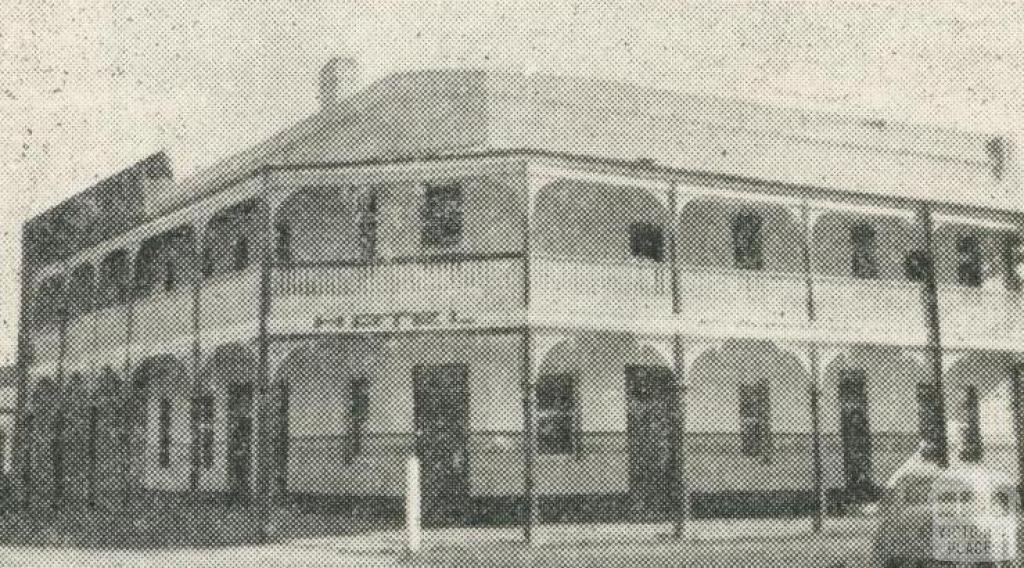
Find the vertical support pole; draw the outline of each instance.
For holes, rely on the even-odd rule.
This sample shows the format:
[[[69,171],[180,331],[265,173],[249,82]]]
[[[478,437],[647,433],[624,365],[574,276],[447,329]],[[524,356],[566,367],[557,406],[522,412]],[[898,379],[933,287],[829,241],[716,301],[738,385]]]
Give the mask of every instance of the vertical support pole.
[[[672,441],[673,460],[672,465],[673,528],[672,535],[674,539],[681,539],[685,537],[690,511],[689,487],[686,478],[687,448],[686,425],[686,406],[685,359],[683,342],[678,330],[679,315],[681,311],[677,254],[676,213],[677,205],[676,186],[673,182],[669,187],[670,223],[668,228],[671,308],[676,329],[673,330],[673,400],[671,405]]]
[[[527,325],[523,333],[523,373],[521,389],[524,421],[523,436],[524,460],[524,500],[523,533],[524,540],[528,545],[533,543],[534,531],[537,519],[537,509],[535,487],[536,423],[535,419],[536,397],[535,379],[533,375],[531,331]]]
[[[946,426],[945,397],[943,385],[943,360],[941,329],[936,274],[936,262],[933,241],[933,225],[931,205],[924,201],[920,208],[921,223],[924,233],[925,256],[926,260],[924,285],[922,291],[922,295],[928,326],[928,350],[929,360],[935,392],[934,420],[937,424],[931,429],[934,439],[930,441],[933,446],[935,460],[940,467],[946,468],[949,462]]]
[[[1024,364],[1015,361],[1011,368],[1011,387],[1013,428],[1015,439],[1016,458],[1018,475],[1018,499],[1024,502],[1024,375]]]
[[[31,498],[30,481],[31,464],[26,462],[27,446],[33,442],[25,437],[25,419],[27,406],[28,372],[32,356],[30,332],[34,327],[31,308],[33,304],[34,263],[28,253],[31,247],[28,241],[29,231],[24,231],[21,244],[22,250],[20,285],[20,301],[18,334],[16,410],[13,436],[12,463],[12,478],[16,480],[15,502],[19,508],[27,508]]]
[[[820,375],[817,345],[812,343],[810,349],[811,378],[809,388],[812,428],[812,474],[815,502],[815,509],[812,528],[815,533],[822,530],[824,514],[826,506],[823,478],[823,469],[820,400]]]
[[[256,495],[259,521],[258,534],[261,542],[267,542],[267,525],[269,514],[269,485],[268,426],[266,402],[269,379],[269,347],[268,324],[271,303],[270,220],[271,216],[268,187],[268,172],[265,168],[261,173],[262,199],[259,212],[260,274],[257,397],[257,457]]]
[[[812,433],[812,489],[815,500],[815,505],[812,522],[812,529],[816,534],[822,530],[825,505],[823,482],[820,416],[820,375],[818,365],[817,345],[812,341],[809,346],[810,367],[809,372],[810,378],[808,387],[809,391]],[[816,318],[812,256],[813,238],[813,228],[811,222],[808,202],[806,198],[801,202],[802,242],[802,267],[805,279],[806,291],[806,311],[809,323],[813,329]]]
[[[127,303],[127,309],[125,359],[123,371],[123,378],[119,404],[120,408],[120,416],[122,456],[121,463],[122,487],[122,504],[126,508],[130,505],[132,488],[131,475],[131,469],[133,458],[133,443],[132,404],[134,384],[132,380],[132,345],[134,338],[134,287],[129,284]]]
[[[523,449],[524,469],[523,480],[524,484],[523,507],[523,538],[527,545],[532,544],[537,520],[537,507],[535,489],[535,480],[536,424],[535,417],[536,399],[535,378],[533,374],[533,343],[530,322],[531,288],[531,243],[533,220],[534,195],[533,184],[528,163],[524,163],[522,171],[524,186],[524,197],[525,211],[523,216],[522,233],[523,267],[523,310],[522,377],[521,385],[523,418]]]
[[[53,411],[56,415],[52,417],[51,430],[46,434],[52,437],[51,459],[53,463],[53,492],[51,496],[52,506],[58,508],[62,507],[64,496],[64,483],[65,425],[66,402],[64,398],[65,392],[65,370],[67,346],[67,333],[69,314],[65,292],[59,308],[58,343],[58,359],[56,373],[56,391]],[[66,266],[63,273],[68,274]]]
[[[199,422],[201,418],[199,414],[199,398],[202,394],[201,367],[201,339],[200,335],[201,321],[201,301],[203,282],[203,272],[201,266],[195,275],[192,292],[192,336],[191,369],[192,381],[190,409],[190,436],[191,440],[190,453],[189,491],[193,499],[197,497],[199,489],[199,480],[201,464],[201,446]],[[198,232],[202,235],[202,229]]]
[[[673,354],[674,358],[673,381],[672,421],[673,433],[672,439],[673,449],[673,495],[674,499],[673,538],[678,540],[685,538],[690,515],[690,497],[688,480],[686,475],[687,463],[687,438],[686,433],[687,411],[687,387],[685,377],[685,350],[682,338],[676,333],[673,337]]]

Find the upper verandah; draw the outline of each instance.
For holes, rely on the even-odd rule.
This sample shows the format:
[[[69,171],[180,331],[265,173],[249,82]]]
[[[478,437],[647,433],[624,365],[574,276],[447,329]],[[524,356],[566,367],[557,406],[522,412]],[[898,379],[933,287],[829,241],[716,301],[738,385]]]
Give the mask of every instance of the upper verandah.
[[[143,213],[147,221],[207,196],[268,166],[395,161],[510,151],[538,152],[609,160],[640,161],[673,170],[731,176],[767,182],[1017,212],[1023,209],[1012,145],[1003,137],[762,106],[717,97],[690,95],[604,80],[494,72],[475,69],[425,70],[392,74],[362,89],[357,65],[347,60],[332,60],[321,73],[321,110],[260,143],[223,160],[193,176],[144,193]]]

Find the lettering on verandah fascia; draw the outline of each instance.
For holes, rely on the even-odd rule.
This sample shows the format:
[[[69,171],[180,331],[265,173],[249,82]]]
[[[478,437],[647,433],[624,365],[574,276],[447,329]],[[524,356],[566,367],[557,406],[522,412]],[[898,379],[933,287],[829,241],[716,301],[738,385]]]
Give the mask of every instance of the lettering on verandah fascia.
[[[332,316],[317,316],[314,320],[313,325],[314,329],[332,328],[337,329],[394,329],[428,327],[445,325],[458,326],[472,325],[477,321],[473,318],[461,315],[455,310],[444,312],[435,310],[419,311],[404,311],[376,313],[361,313],[348,316],[344,315]]]

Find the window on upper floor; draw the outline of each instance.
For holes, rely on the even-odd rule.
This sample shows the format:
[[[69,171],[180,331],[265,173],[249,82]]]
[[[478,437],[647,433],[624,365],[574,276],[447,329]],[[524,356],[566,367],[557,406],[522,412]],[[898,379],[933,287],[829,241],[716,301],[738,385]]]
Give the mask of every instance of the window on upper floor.
[[[852,226],[850,232],[850,239],[852,247],[851,270],[854,277],[864,279],[873,279],[878,277],[878,266],[876,244],[876,233],[874,227],[868,223],[859,223]]]
[[[981,286],[983,278],[983,257],[980,239],[976,234],[962,235],[957,240],[956,248],[957,256],[957,281],[961,286],[976,287]]]
[[[928,277],[930,263],[927,255],[924,251],[918,250],[909,251],[904,260],[904,275],[907,280],[913,282],[924,282]]]
[[[97,304],[100,308],[123,304],[127,302],[131,285],[131,273],[129,257],[127,251],[117,250],[107,255],[100,264],[97,286]]]
[[[1003,270],[1005,277],[1005,285],[1008,290],[1017,291],[1021,290],[1022,277],[1024,274],[1024,250],[1022,250],[1021,236],[1016,233],[1008,233],[1003,236],[1002,245],[1001,249]]]
[[[95,272],[91,264],[82,264],[75,268],[71,275],[68,286],[67,303],[68,314],[72,317],[87,313],[93,309],[95,301]]]
[[[33,321],[36,327],[43,328],[58,325],[64,316],[65,296],[64,278],[60,274],[44,279],[37,288],[34,299]]]
[[[769,389],[767,384],[763,382],[741,384],[739,388],[740,404],[741,449],[742,455],[748,457],[759,458],[765,463],[770,463],[772,458],[772,438],[770,422],[770,408]]]
[[[246,270],[251,264],[251,241],[257,228],[258,213],[260,208],[258,201],[246,201],[232,206],[216,214],[208,223],[202,251],[201,265],[204,278],[219,274]]]
[[[249,242],[248,237],[244,235],[240,235],[235,241],[232,251],[232,268],[235,272],[244,270],[249,266],[250,258]]]
[[[630,226],[630,247],[631,255],[635,258],[645,259],[660,262],[664,260],[664,240],[663,233],[660,227],[651,223],[641,222],[643,223],[635,223]]]
[[[292,242],[292,230],[291,225],[287,220],[282,220],[275,223],[274,257],[277,264],[284,267],[290,267],[293,261]]]
[[[764,264],[763,260],[762,217],[755,213],[747,212],[736,214],[732,219],[732,237],[734,264],[736,268],[748,270],[761,270]]]
[[[422,212],[422,228],[421,241],[424,246],[433,247],[452,247],[458,245],[462,237],[463,225],[463,194],[461,185],[456,183],[441,185],[427,185],[425,191],[425,199]]]
[[[377,192],[371,188],[360,197],[358,211],[359,241],[361,259],[365,261],[371,261],[375,258],[377,245],[378,199]],[[458,232],[461,233],[461,212],[460,214]],[[456,236],[456,241],[460,238]]]
[[[576,454],[580,447],[580,419],[578,399],[578,378],[576,373],[561,373],[541,376],[536,388],[537,428],[537,449],[539,454]]]

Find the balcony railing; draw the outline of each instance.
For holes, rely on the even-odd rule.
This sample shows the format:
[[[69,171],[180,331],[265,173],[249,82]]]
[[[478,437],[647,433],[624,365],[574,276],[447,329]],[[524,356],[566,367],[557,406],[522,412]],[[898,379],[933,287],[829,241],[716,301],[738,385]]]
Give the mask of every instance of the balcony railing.
[[[927,338],[927,325],[922,300],[922,285],[916,282],[866,279],[847,277],[815,276],[813,280],[816,326],[828,335],[837,335],[855,341],[896,341],[901,337],[905,343],[923,343]]]
[[[667,263],[634,259],[612,260],[546,255],[536,255],[531,258],[530,270],[531,280],[531,301],[539,311],[550,310],[561,312],[613,312],[671,315],[671,266]]]
[[[444,261],[348,265],[338,264],[308,265],[274,269],[272,280],[273,301],[271,319],[281,321],[313,320],[321,318],[349,317],[362,314],[392,314],[411,313],[430,318],[430,314],[440,313],[455,319],[470,318],[477,324],[512,313],[523,306],[523,261],[519,255],[501,255],[478,258],[466,258]],[[436,325],[429,322],[421,325]]]
[[[795,328],[807,325],[807,303],[806,280],[803,274],[745,270],[728,268],[680,267],[679,284],[682,322],[687,325],[731,328],[735,326],[743,328]]]
[[[944,344],[953,344],[966,347],[1011,347],[1016,350],[1024,339],[1024,303],[1021,292],[1007,290],[1001,286],[975,288],[952,285],[940,285],[938,290],[940,313],[940,319]]]

